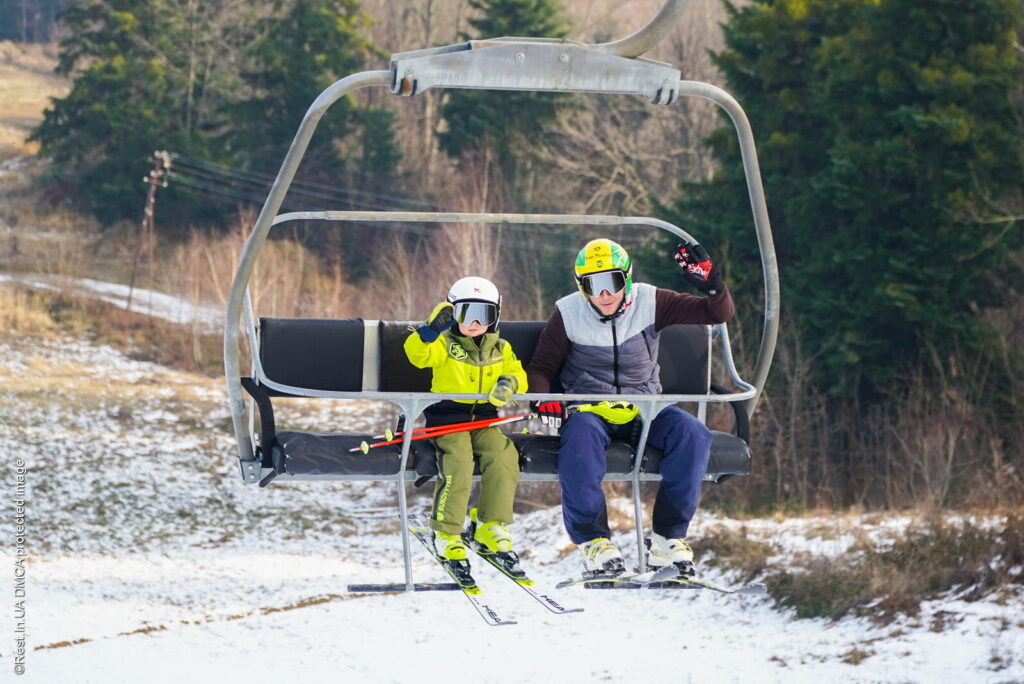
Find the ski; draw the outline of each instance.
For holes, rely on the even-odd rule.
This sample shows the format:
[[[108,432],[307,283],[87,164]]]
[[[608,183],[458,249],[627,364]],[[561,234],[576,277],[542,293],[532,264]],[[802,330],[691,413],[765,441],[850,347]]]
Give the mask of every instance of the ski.
[[[626,586],[637,588],[675,576],[680,572],[675,566],[659,567],[652,567],[641,573],[640,570],[626,571],[620,560],[617,567],[612,566],[606,569],[585,571],[581,576],[557,583],[556,588],[565,588],[578,585],[593,586],[612,586],[625,588]]]
[[[513,568],[519,568],[518,558],[514,552],[506,554],[484,553],[479,543],[474,540],[469,532],[464,532],[462,536],[467,545],[471,549],[481,558],[500,571],[502,575],[506,576],[535,600],[551,612],[555,614],[565,614],[583,612],[584,608],[566,608],[546,594],[540,593],[536,588],[536,582],[530,578],[520,568],[519,573],[514,572]],[[507,561],[503,565],[502,560]]]
[[[656,570],[641,574],[627,572],[616,576],[585,576],[560,582],[556,588],[563,588],[581,585],[589,589],[705,589],[724,594],[760,595],[767,593],[767,587],[762,583],[754,583],[737,587],[727,587],[707,579],[691,575],[681,576],[675,566],[666,566]]]
[[[630,582],[647,585],[672,578],[679,574],[678,569],[674,566],[665,566],[663,567],[650,569],[644,573],[637,574],[630,578]]]
[[[653,582],[660,582],[677,573],[674,567],[668,567],[641,573],[625,571],[620,573],[602,574],[596,571],[592,573],[585,573],[582,577],[573,578],[559,582],[555,587],[559,589],[582,585],[589,587],[624,588],[643,588]]]
[[[695,576],[677,576],[666,580],[649,584],[648,587],[652,589],[705,589],[724,594],[763,595],[767,593],[767,586],[762,583],[753,583],[736,587],[726,587],[710,580]]]
[[[517,621],[504,619],[483,600],[483,592],[478,586],[468,571],[468,562],[463,566],[456,562],[450,561],[437,554],[432,542],[428,536],[430,529],[419,516],[410,513],[407,523],[409,531],[421,542],[431,555],[455,581],[460,589],[487,624],[492,626],[513,625]]]

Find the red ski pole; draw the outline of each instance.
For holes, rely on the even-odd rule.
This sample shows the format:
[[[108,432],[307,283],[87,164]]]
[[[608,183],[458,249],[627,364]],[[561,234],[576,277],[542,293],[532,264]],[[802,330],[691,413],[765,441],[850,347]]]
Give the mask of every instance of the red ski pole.
[[[473,429],[495,424],[497,422],[507,420],[504,418],[484,418],[483,420],[477,421],[467,421],[464,423],[451,423],[448,425],[437,425],[430,427],[415,428],[412,434],[420,434],[424,432],[432,432],[436,430],[446,429],[458,427],[467,427]],[[392,432],[391,430],[384,430],[384,434],[376,434],[370,439],[393,439],[401,436],[409,431]],[[509,416],[509,418],[518,418],[519,416]],[[520,414],[520,416],[528,416],[530,414]]]
[[[521,421],[536,416],[530,412],[513,416],[437,426],[430,428],[421,428],[414,430],[411,439],[412,441],[440,436],[465,431],[469,431],[504,424]],[[394,438],[388,440],[371,444],[364,441],[357,447],[350,448],[350,452],[361,451],[368,454],[369,449],[384,446],[400,443],[404,441],[404,435],[398,439],[398,432]]]

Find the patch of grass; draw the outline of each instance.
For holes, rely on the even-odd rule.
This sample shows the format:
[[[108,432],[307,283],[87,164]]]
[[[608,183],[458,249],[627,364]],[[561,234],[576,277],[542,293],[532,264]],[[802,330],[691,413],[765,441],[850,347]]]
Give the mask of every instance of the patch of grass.
[[[856,646],[853,646],[847,653],[842,656],[841,661],[851,665],[858,665],[863,661],[876,654],[874,651],[868,651],[862,650]]]
[[[37,333],[48,332],[54,328],[54,322],[40,296],[36,293],[18,288],[11,289],[4,287],[0,287],[0,329],[22,333]]]
[[[734,531],[723,528],[716,528],[701,537],[694,545],[695,559],[698,564],[718,567],[739,569],[745,580],[749,581],[765,572],[768,567],[768,559],[773,553],[769,544],[752,540],[745,535],[743,530]]]
[[[57,329],[74,334],[88,335],[95,342],[113,347],[131,358],[214,377],[223,374],[223,340],[218,334],[193,335],[188,327],[125,310],[118,306],[102,301],[81,299],[62,293],[43,291],[21,292],[0,287],[0,326],[28,334]]]
[[[766,581],[777,605],[794,608],[797,618],[823,617],[835,620],[849,614],[872,617],[878,623],[887,623],[899,615],[918,616],[922,601],[936,598],[949,591],[960,590],[960,599],[977,600],[1011,584],[1024,584],[1024,515],[1012,513],[1001,527],[985,528],[966,522],[956,523],[934,520],[921,527],[911,529],[902,537],[886,547],[876,548],[863,541],[835,559],[812,558],[799,571],[782,571],[769,576]],[[940,632],[948,621],[945,615],[931,625]]]
[[[841,566],[829,559],[813,559],[801,572],[784,571],[769,576],[766,581],[777,606],[794,608],[796,618],[827,618],[835,620],[844,616],[857,607],[866,604],[871,598],[869,579],[855,568]]]

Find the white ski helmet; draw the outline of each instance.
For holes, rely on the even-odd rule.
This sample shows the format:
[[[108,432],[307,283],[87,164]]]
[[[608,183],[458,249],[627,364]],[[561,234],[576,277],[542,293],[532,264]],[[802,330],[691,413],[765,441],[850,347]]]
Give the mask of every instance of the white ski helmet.
[[[502,299],[496,286],[490,281],[481,277],[472,276],[462,278],[455,282],[448,291],[447,301],[455,305],[455,318],[457,323],[476,321],[487,326],[487,332],[495,332],[500,316]],[[470,306],[474,303],[485,306]],[[458,305],[465,302],[465,306]]]

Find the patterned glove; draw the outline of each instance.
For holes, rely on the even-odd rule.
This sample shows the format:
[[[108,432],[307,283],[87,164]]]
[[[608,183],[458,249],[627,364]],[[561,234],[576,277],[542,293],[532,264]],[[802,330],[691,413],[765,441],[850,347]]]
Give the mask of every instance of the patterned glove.
[[[565,406],[562,402],[556,401],[540,401],[531,403],[531,408],[534,413],[538,414],[543,424],[559,429],[564,421],[567,417],[567,411]]]
[[[721,277],[706,251],[700,244],[684,242],[678,245],[673,256],[678,265],[682,268],[684,277],[695,287],[702,292],[709,295],[716,295],[725,288]]]
[[[503,406],[513,399],[514,391],[514,385],[511,376],[501,376],[488,394],[488,401],[495,406],[499,407]]]
[[[455,324],[454,315],[454,308],[452,304],[448,302],[442,302],[436,306],[426,320],[424,325],[420,326],[417,330],[421,340],[426,343],[432,343],[439,337],[442,332],[450,328]]]

